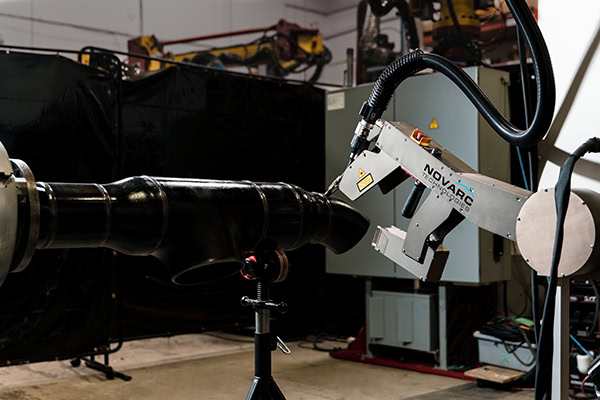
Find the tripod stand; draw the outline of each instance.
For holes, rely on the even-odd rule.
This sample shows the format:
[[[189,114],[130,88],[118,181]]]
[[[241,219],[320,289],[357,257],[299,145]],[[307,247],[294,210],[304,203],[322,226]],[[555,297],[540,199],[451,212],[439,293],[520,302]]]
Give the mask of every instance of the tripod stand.
[[[286,354],[292,353],[278,337],[273,338],[270,329],[270,321],[271,309],[284,314],[287,310],[287,304],[282,302],[276,303],[270,301],[270,284],[283,281],[287,275],[288,263],[285,253],[278,251],[268,251],[266,252],[254,253],[245,259],[245,264],[242,270],[242,274],[247,280],[256,280],[257,292],[256,299],[251,299],[245,296],[241,299],[242,306],[251,306],[255,312],[255,377],[245,400],[285,400],[285,397],[273,379],[271,365],[271,352],[278,347]]]

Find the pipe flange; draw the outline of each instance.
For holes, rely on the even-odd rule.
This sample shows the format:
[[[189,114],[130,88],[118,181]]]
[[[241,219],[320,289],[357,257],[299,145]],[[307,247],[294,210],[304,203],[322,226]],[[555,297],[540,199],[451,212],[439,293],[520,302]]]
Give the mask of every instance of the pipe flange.
[[[17,196],[17,192],[13,170],[10,160],[6,151],[0,142],[0,284],[3,282],[10,270],[11,263],[12,263],[15,250],[17,235],[18,209]]]
[[[40,230],[40,202],[35,179],[31,170],[24,161],[16,159],[11,159],[12,163],[17,167],[20,177],[16,178],[17,186],[23,197],[27,198],[28,206],[28,218],[29,222],[28,226],[27,241],[24,246],[20,246],[15,255],[15,259],[18,263],[11,267],[10,272],[20,272],[26,268],[35,252]],[[21,257],[18,261],[16,257]]]

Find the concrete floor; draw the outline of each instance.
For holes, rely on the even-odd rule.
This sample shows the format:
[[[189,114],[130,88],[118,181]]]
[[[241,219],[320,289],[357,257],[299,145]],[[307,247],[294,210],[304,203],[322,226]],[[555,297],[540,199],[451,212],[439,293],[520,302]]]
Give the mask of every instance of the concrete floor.
[[[213,351],[206,343],[207,352],[184,361],[176,361],[186,358],[185,344],[176,347],[184,356],[167,358],[164,362],[146,359],[145,364],[153,366],[126,370],[134,379],[129,382],[118,380],[108,381],[102,376],[81,367],[74,369],[66,363],[46,363],[54,367],[76,372],[79,376],[56,381],[58,372],[48,373],[37,370],[29,380],[38,384],[27,384],[27,378],[11,385],[6,379],[10,374],[0,372],[0,378],[4,386],[13,386],[0,390],[0,400],[98,400],[102,399],[123,400],[153,400],[176,399],[181,400],[244,399],[252,381],[253,375],[253,350],[245,343],[225,342],[211,337]],[[332,359],[325,353],[304,349],[292,344],[293,355],[287,357],[278,351],[273,353],[273,369],[275,378],[286,397],[291,400],[326,399],[368,400],[405,399],[439,400],[462,399],[533,399],[533,392],[518,392],[508,393],[478,388],[474,382],[390,368]],[[122,364],[128,358],[115,355],[114,360],[115,365]],[[149,345],[161,354],[161,341]],[[39,364],[27,366],[9,367],[13,369],[26,369]],[[49,383],[41,383],[40,378],[46,375]],[[126,357],[131,348],[126,348],[124,352]],[[220,350],[214,351],[215,345]]]

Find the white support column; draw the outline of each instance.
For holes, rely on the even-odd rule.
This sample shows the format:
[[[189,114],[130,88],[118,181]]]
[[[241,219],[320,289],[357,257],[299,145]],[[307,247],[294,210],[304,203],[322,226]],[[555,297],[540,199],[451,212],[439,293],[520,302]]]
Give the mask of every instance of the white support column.
[[[569,318],[569,299],[570,293],[569,278],[559,278],[557,287],[554,322],[554,338],[553,349],[552,372],[552,400],[569,400],[569,336],[569,327],[570,323]]]

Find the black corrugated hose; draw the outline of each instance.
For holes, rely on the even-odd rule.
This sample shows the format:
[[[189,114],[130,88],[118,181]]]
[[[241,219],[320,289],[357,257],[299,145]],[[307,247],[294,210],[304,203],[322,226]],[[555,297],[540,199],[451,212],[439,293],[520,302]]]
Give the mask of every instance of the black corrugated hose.
[[[590,138],[567,158],[560,170],[559,177],[555,189],[555,199],[557,220],[556,229],[550,273],[550,280],[546,296],[538,346],[538,354],[537,359],[535,400],[551,400],[551,395],[554,321],[555,302],[557,287],[558,267],[560,260],[562,249],[564,230],[564,223],[569,203],[571,184],[571,178],[575,163],[587,153],[600,153],[600,138]]]
[[[403,80],[419,71],[429,68],[436,70],[447,76],[461,89],[490,125],[500,136],[513,145],[521,147],[529,147],[535,145],[545,136],[553,118],[555,102],[555,89],[553,73],[549,53],[539,28],[525,1],[519,0],[506,0],[518,27],[522,33],[530,50],[536,77],[537,89],[537,104],[534,117],[530,126],[523,130],[512,125],[497,109],[471,78],[459,67],[447,59],[438,55],[426,54],[419,50],[408,54],[396,60],[385,69],[376,82],[368,100],[361,109],[360,113],[366,123],[373,124],[380,118],[387,107],[395,90]]]

